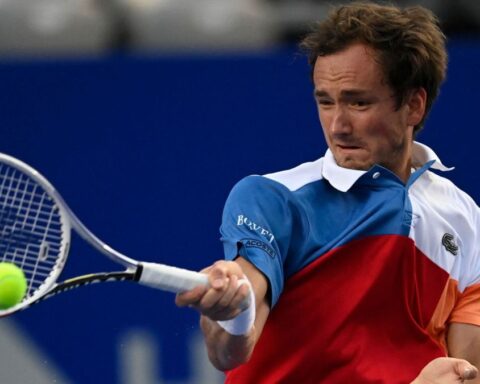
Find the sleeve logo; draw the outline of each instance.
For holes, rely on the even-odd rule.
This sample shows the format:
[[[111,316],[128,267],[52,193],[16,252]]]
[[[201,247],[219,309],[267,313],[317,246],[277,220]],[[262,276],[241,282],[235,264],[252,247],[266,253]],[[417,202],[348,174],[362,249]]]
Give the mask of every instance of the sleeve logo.
[[[442,244],[448,252],[449,252],[455,256],[458,254],[459,246],[455,243],[454,236],[448,233],[445,233],[442,238]]]
[[[265,243],[259,240],[253,239],[245,239],[241,241],[246,248],[256,248],[260,249],[269,255],[272,259],[275,257],[276,253],[274,249]]]
[[[275,239],[274,235],[268,230],[258,225],[252,221],[247,217],[243,215],[238,215],[237,220],[237,226],[245,226],[250,229],[250,230],[259,234],[263,237],[271,244]]]

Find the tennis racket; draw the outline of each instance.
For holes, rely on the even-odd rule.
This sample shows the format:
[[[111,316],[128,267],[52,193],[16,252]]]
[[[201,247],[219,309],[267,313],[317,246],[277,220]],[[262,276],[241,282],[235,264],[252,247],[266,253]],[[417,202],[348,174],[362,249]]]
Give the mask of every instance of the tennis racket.
[[[29,307],[33,304],[64,291],[93,283],[116,281],[131,281],[162,290],[176,293],[189,290],[200,285],[208,285],[208,279],[205,274],[161,264],[137,261],[115,250],[96,237],[75,215],[49,181],[33,168],[16,158],[0,153],[0,261],[14,263],[24,271],[27,281],[27,291],[23,300],[16,306],[0,311],[0,318]],[[125,267],[124,271],[88,274],[69,279],[62,282],[57,281],[66,263],[69,251],[72,229],[99,252]]]

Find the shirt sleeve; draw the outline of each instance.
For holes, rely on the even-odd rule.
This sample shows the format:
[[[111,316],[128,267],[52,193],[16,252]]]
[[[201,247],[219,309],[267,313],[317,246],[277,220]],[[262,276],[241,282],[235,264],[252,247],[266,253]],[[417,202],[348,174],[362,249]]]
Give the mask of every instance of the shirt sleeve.
[[[460,229],[463,236],[460,246],[463,252],[461,263],[462,263],[462,271],[460,275],[459,293],[454,307],[450,316],[449,322],[467,323],[480,326],[480,249],[478,245],[480,241],[480,209],[469,195],[462,193],[458,200],[464,203],[464,212],[468,212],[464,217],[464,225]]]
[[[461,282],[460,283],[460,289],[462,292],[469,287],[480,283],[480,248],[478,245],[480,242],[480,209],[469,195],[463,194],[463,201],[464,207],[463,212],[467,212],[464,215],[463,225],[459,227],[462,238],[460,244],[462,250],[463,256],[461,261],[462,265],[462,271],[460,275]]]
[[[466,323],[475,325],[480,326],[480,284],[475,284],[465,289],[465,291],[459,294],[453,310],[451,314],[449,319],[449,323]]]
[[[249,176],[240,181],[232,190],[225,204],[220,232],[226,259],[233,260],[238,256],[242,256],[258,268],[266,277],[269,283],[271,294],[271,307],[275,305],[284,285],[284,264],[291,239],[294,220],[290,191],[286,187],[279,183],[261,176]]]

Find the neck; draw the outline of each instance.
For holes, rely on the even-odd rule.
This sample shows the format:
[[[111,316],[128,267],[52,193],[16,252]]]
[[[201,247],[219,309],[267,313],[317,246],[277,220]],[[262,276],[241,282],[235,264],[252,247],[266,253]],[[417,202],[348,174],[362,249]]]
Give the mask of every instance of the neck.
[[[414,141],[410,140],[403,144],[401,150],[397,155],[392,158],[394,166],[390,169],[398,176],[400,180],[402,180],[404,184],[406,184],[411,175],[412,164],[413,146],[413,142]]]

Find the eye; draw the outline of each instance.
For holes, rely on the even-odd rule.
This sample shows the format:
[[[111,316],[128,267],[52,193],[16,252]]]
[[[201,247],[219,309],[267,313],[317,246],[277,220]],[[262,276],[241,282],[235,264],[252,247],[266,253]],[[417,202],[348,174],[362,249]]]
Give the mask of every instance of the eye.
[[[332,106],[334,104],[332,100],[326,99],[317,99],[317,104],[320,106],[325,107]]]
[[[361,109],[365,109],[372,104],[371,103],[371,102],[367,100],[352,100],[350,103],[351,106],[355,108]]]

